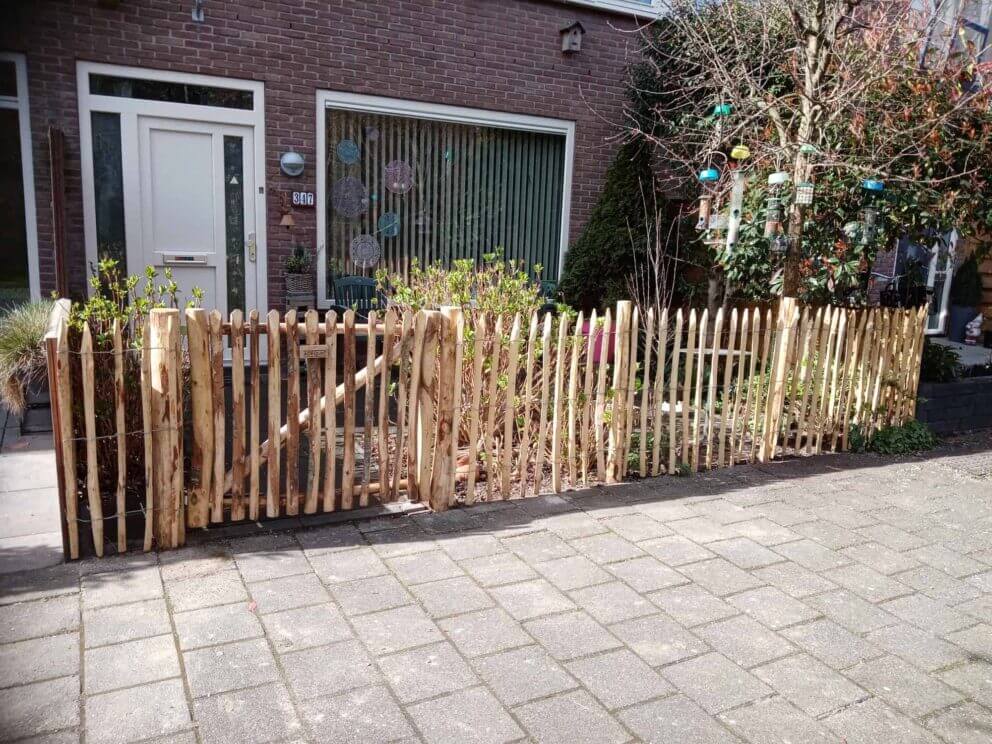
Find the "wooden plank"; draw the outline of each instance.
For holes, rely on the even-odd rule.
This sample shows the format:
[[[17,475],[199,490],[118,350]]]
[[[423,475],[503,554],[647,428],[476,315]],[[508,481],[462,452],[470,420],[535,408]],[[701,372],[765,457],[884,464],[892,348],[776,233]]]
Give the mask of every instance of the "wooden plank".
[[[210,480],[211,508],[210,522],[218,523],[223,521],[224,472],[225,438],[224,363],[222,318],[217,309],[208,314],[208,329],[210,342],[211,410],[212,415],[213,453],[211,461],[213,470]]]
[[[376,323],[376,311],[370,311],[368,316],[370,329],[366,339],[366,382],[364,394],[363,427],[363,460],[362,477],[359,506],[364,507],[368,506],[370,497],[369,488],[373,458],[373,443],[375,435],[374,405],[376,392],[376,370],[375,366],[377,337],[372,329]]]
[[[552,325],[553,317],[549,312],[544,318],[541,347],[542,351],[541,364],[541,393],[539,415],[539,424],[535,455],[534,488],[534,494],[539,496],[543,482],[543,471],[547,445],[548,413],[550,394],[551,350]]]
[[[327,350],[324,366],[324,395],[327,402],[324,409],[325,424],[324,429],[324,470],[322,500],[323,512],[333,512],[336,507],[336,446],[337,424],[337,407],[333,400],[337,384],[337,353],[336,312],[329,309],[325,316],[325,343]]]
[[[831,363],[831,376],[824,420],[824,426],[820,436],[817,451],[822,451],[822,438],[829,432],[832,442],[837,442],[835,410],[838,395],[839,371],[844,367],[844,358],[842,354],[846,337],[848,311],[839,307],[836,312],[839,317],[837,332],[834,344]]]
[[[756,373],[760,359],[761,329],[761,316],[759,308],[753,308],[751,315],[751,330],[749,348],[749,360],[747,376],[744,381],[745,390],[743,406],[739,413],[741,424],[741,432],[737,449],[737,457],[746,459],[745,452],[745,443],[747,435],[750,429],[749,425],[755,394]]]
[[[87,497],[90,510],[91,527],[96,555],[101,558],[104,550],[103,539],[103,514],[99,486],[99,467],[97,455],[95,408],[95,379],[92,336],[88,323],[83,328],[80,356],[81,360],[84,421],[84,427],[86,442],[86,465]]]
[[[420,502],[419,462],[419,443],[420,439],[419,420],[419,391],[423,349],[426,337],[427,327],[427,317],[425,311],[419,311],[414,318],[414,338],[412,347],[408,412],[408,424],[410,428],[408,439],[407,464],[409,497],[411,501]]]
[[[708,309],[704,309],[700,318],[698,334],[698,363],[694,385],[692,412],[692,453],[691,462],[693,472],[698,472],[700,456],[700,420],[704,413],[702,399],[706,361],[706,340],[709,324],[709,316]]]
[[[243,311],[236,309],[230,313],[231,327],[230,341],[231,353],[232,402],[232,461],[231,520],[238,521],[245,519],[245,440],[246,434],[244,332],[244,320]]]
[[[343,348],[344,361],[343,376],[344,391],[343,410],[344,415],[343,434],[342,497],[342,509],[347,510],[354,508],[355,444],[355,410],[356,406],[355,391],[356,354],[355,317],[354,311],[350,309],[344,313],[343,321],[344,325]]]
[[[112,328],[114,363],[114,398],[117,460],[116,507],[117,548],[119,553],[127,552],[125,489],[127,478],[126,437],[125,408],[127,403],[124,382],[124,366],[122,334],[119,319],[115,319]]]
[[[461,326],[461,306],[443,306],[440,313],[439,366],[437,389],[437,443],[435,447],[432,468],[431,508],[436,512],[444,511],[453,504],[454,498],[456,442],[455,421],[456,398],[455,392],[460,383],[457,379],[457,350],[460,340],[458,336]]]
[[[584,314],[580,311],[577,318],[572,341],[569,372],[568,392],[567,451],[569,481],[572,487],[576,487],[578,480],[578,441],[577,437],[579,381],[579,361],[581,354],[583,336]]]
[[[409,390],[410,360],[413,338],[414,313],[409,308],[403,312],[401,320],[400,342],[398,352],[398,360],[397,383],[398,390],[397,405],[397,419],[393,459],[392,478],[390,484],[390,500],[399,498],[400,482],[405,449],[407,407]]]
[[[279,435],[281,415],[281,362],[279,320],[279,312],[271,309],[267,315],[268,329],[268,434],[270,445],[270,450],[267,460],[267,473],[266,516],[272,518],[280,516],[280,459],[281,439]]]
[[[758,454],[758,461],[763,462],[775,458],[778,442],[788,374],[787,366],[793,342],[793,338],[796,334],[795,317],[797,308],[795,298],[784,297],[780,299],[775,326],[775,334],[771,356],[771,364],[763,409],[764,421],[762,436]]]
[[[300,410],[300,396],[299,333],[296,310],[289,310],[285,315],[286,337],[286,418],[288,429],[285,446],[286,516],[296,516],[299,512],[300,493],[299,480],[299,463],[300,429],[298,418]]]
[[[812,390],[814,386],[816,358],[818,353],[818,346],[823,324],[823,307],[817,309],[816,313],[813,318],[807,339],[804,345],[801,363],[801,382],[802,394],[798,410],[796,429],[795,451],[797,455],[803,447],[806,434],[806,426],[807,412]]]
[[[249,313],[251,405],[249,440],[250,455],[249,478],[249,518],[256,521],[259,517],[260,473],[259,441],[260,437],[260,408],[261,398],[260,363],[259,312],[254,309]]]
[[[483,439],[484,439],[486,475],[486,488],[487,500],[492,500],[495,484],[498,474],[497,457],[495,451],[495,435],[496,399],[497,395],[503,331],[502,316],[497,316],[490,349],[490,366],[487,385],[486,415]]]
[[[614,360],[612,384],[612,401],[606,462],[606,483],[616,482],[621,471],[623,442],[623,422],[625,406],[624,388],[627,380],[627,366],[629,362],[629,346],[632,305],[631,301],[619,301],[616,307],[616,330],[614,342]]]
[[[713,466],[713,454],[714,446],[713,439],[715,427],[715,400],[716,396],[720,356],[719,351],[722,344],[722,337],[724,317],[723,308],[719,307],[717,312],[714,324],[713,339],[710,352],[709,376],[706,403],[705,469],[710,470]]]
[[[678,387],[683,319],[682,308],[677,309],[673,340],[674,345],[671,360],[671,371],[669,377],[669,433],[668,464],[667,473],[672,474],[677,473],[676,452],[676,437],[677,433],[676,424],[676,419],[678,400]]]
[[[484,349],[487,334],[488,324],[487,316],[484,312],[475,315],[473,351],[473,380],[472,384],[469,425],[467,488],[465,502],[470,505],[475,502],[475,486],[478,470],[478,445],[480,433],[480,422],[483,379]]]
[[[58,422],[63,455],[62,459],[63,475],[65,487],[65,518],[67,526],[70,559],[79,559],[78,487],[76,442],[73,431],[72,384],[70,366],[70,353],[67,322],[63,319],[59,325],[56,346],[57,359],[56,366],[56,385],[54,389],[59,413]],[[150,425],[146,425],[146,451],[150,436]],[[146,512],[146,525],[152,518],[152,512]]]
[[[559,327],[555,360],[555,373],[551,427],[552,449],[551,461],[552,471],[552,487],[555,493],[561,492],[562,456],[562,420],[565,408],[564,393],[564,378],[568,340],[568,315],[561,315],[558,320]],[[513,408],[509,403],[507,408]]]
[[[528,471],[530,460],[531,416],[534,385],[534,368],[537,345],[537,337],[539,320],[537,310],[531,314],[524,382],[523,411],[523,423],[520,434],[519,451],[518,477],[522,496],[526,496]]]
[[[691,467],[692,438],[690,420],[692,415],[695,354],[697,333],[697,317],[695,309],[690,309],[689,317],[685,358],[685,373],[682,398],[682,414],[681,429],[682,433],[681,464]]]
[[[744,413],[741,408],[742,402],[746,402],[745,388],[748,383],[746,376],[752,355],[749,344],[751,336],[749,332],[750,313],[746,307],[741,311],[740,344],[740,350],[736,378],[734,397],[730,423],[730,435],[728,445],[728,467],[736,464],[740,447],[740,441],[743,437],[743,427]],[[738,438],[738,431],[742,432]]]
[[[856,321],[856,328],[846,376],[846,391],[842,414],[843,419],[842,426],[842,434],[843,438],[842,451],[849,451],[849,429],[852,418],[852,409],[855,402],[859,376],[864,352],[865,330],[869,313],[866,309],[861,311],[854,311]]]
[[[648,310],[645,333],[645,350],[640,407],[638,462],[639,467],[638,471],[640,478],[648,476],[648,461],[647,457],[648,443],[648,416],[650,404],[651,378],[651,365],[652,347],[654,340],[654,324],[655,320],[654,307]]]
[[[783,447],[787,446],[792,436],[793,426],[798,419],[799,404],[802,394],[801,380],[803,367],[808,355],[809,338],[812,319],[809,307],[804,307],[799,324],[798,338],[789,364],[790,376],[790,382],[787,397],[788,402],[784,424],[785,437]]]
[[[819,390],[825,354],[825,348],[829,337],[831,314],[830,307],[822,308],[818,314],[818,322],[814,327],[809,356],[807,362],[809,369],[806,385],[807,393],[804,397],[803,409],[801,413],[802,433],[804,437],[801,448],[807,455],[811,453],[816,431],[816,418],[819,407]],[[797,440],[797,455],[800,448]]]
[[[154,500],[156,507],[156,525],[155,534],[159,549],[175,548],[181,544],[183,535],[181,529],[184,516],[182,500],[182,457],[179,388],[180,372],[179,363],[179,311],[171,309],[153,309],[148,320],[151,326],[150,349],[154,461]]]
[[[591,416],[593,409],[593,383],[595,367],[595,343],[597,336],[597,314],[595,308],[590,316],[586,338],[586,347],[582,409],[582,420],[580,432],[581,462],[581,475],[583,483],[588,484],[588,469],[590,456]]]
[[[594,427],[594,440],[596,456],[597,478],[600,482],[606,482],[606,455],[604,439],[606,396],[606,378],[609,355],[609,349],[612,321],[610,310],[606,309],[604,317],[602,332],[598,337],[600,342],[596,344],[599,355],[597,376]]]
[[[435,475],[432,465],[437,432],[435,415],[437,395],[437,383],[436,366],[439,349],[441,330],[440,313],[433,311],[427,313],[427,321],[423,353],[421,357],[421,369],[418,398],[419,408],[417,429],[419,441],[418,450],[418,478],[420,485],[420,498],[422,502],[428,501],[432,492]]]
[[[759,380],[757,388],[755,392],[753,413],[751,418],[752,422],[752,433],[750,455],[750,461],[754,462],[757,458],[763,436],[764,422],[765,400],[769,383],[769,368],[772,342],[772,312],[769,307],[766,312],[762,337],[762,349]]]
[[[902,423],[915,416],[921,370],[921,365],[928,307],[925,305],[918,310],[915,318],[917,339],[914,356],[910,364],[908,392]]]
[[[726,461],[727,441],[727,423],[731,420],[731,439],[733,426],[732,422],[733,414],[732,385],[737,336],[738,316],[737,307],[731,309],[726,354],[724,364],[721,391],[721,410],[719,431],[717,435],[718,441],[716,467],[733,464]],[[743,356],[741,356],[741,365],[743,362]]]
[[[388,404],[392,379],[392,365],[391,352],[395,335],[396,313],[394,309],[390,308],[386,312],[383,337],[380,389],[378,403],[378,428],[377,453],[379,468],[380,500],[388,500],[389,468],[390,458],[388,448],[389,422],[388,415]]]
[[[304,502],[304,514],[317,513],[320,494],[320,461],[322,428],[320,415],[314,415],[307,433],[309,448],[306,495]],[[313,412],[319,411],[321,392],[321,359],[310,355],[306,359],[307,401],[308,408]],[[310,309],[305,313],[305,337],[307,346],[316,346],[318,342],[318,318],[316,310]]]
[[[145,486],[145,500],[144,551],[149,552],[153,546],[156,503],[154,497],[154,454],[153,450],[151,386],[151,342],[150,323],[146,320],[141,324],[142,338],[140,373],[140,382],[142,405],[142,428]],[[73,480],[73,495],[75,495],[75,480]],[[73,517],[75,514],[75,502],[73,502]],[[72,523],[71,528],[76,526]]]
[[[663,405],[665,394],[665,374],[668,334],[668,308],[662,308],[658,325],[656,362],[656,370],[654,383],[652,420],[654,440],[652,450],[651,475],[659,475],[663,466],[661,461],[662,445],[662,426],[664,422]],[[653,337],[648,340],[648,344],[654,344]],[[645,380],[647,384],[647,375]]]
[[[521,317],[519,313],[515,315],[510,334],[506,375],[507,381],[503,428],[503,443],[500,467],[500,474],[501,494],[504,499],[511,498],[511,475],[513,440],[513,431],[516,412],[516,379],[518,374],[521,325]]]
[[[635,392],[638,349],[640,333],[639,327],[640,323],[639,308],[634,304],[630,323],[627,334],[628,348],[628,357],[625,366],[625,382],[622,398],[623,402],[620,426],[621,435],[620,439],[621,449],[618,463],[620,479],[627,477],[630,450],[632,443],[636,398]]]
[[[455,365],[453,390],[454,394],[453,407],[451,458],[450,462],[451,466],[449,489],[451,505],[455,504],[455,485],[457,478],[459,446],[460,440],[463,389],[464,381],[463,371],[465,338],[465,318],[463,310],[459,306],[455,321]]]
[[[814,454],[820,454],[822,449],[822,441],[828,422],[828,409],[830,397],[830,389],[833,371],[835,367],[835,350],[842,312],[840,308],[830,308],[830,318],[829,331],[823,351],[823,361],[820,367],[821,371],[818,388],[819,396],[817,403],[816,429],[814,434],[813,449]]]

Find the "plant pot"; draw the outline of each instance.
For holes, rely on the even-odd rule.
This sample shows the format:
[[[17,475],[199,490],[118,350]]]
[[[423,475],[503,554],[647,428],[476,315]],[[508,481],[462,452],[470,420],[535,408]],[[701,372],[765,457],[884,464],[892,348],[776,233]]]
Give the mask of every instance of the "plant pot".
[[[947,335],[950,340],[960,343],[964,341],[965,331],[965,326],[975,318],[979,312],[978,308],[966,306],[950,305],[947,323]]]
[[[315,291],[315,277],[312,273],[302,274],[286,273],[286,294],[303,294],[312,295]]]
[[[593,344],[593,356],[594,362],[598,364],[602,361],[604,341],[604,334],[602,328],[598,328],[595,332],[595,336]],[[613,359],[614,350],[615,344],[615,329],[611,329],[609,336],[605,341],[605,362],[610,363]],[[590,321],[585,321],[583,325],[583,336],[588,337],[590,333]]]
[[[22,434],[46,433],[52,431],[50,401],[47,378],[42,378],[28,385],[25,392],[27,405],[21,417],[20,428]]]

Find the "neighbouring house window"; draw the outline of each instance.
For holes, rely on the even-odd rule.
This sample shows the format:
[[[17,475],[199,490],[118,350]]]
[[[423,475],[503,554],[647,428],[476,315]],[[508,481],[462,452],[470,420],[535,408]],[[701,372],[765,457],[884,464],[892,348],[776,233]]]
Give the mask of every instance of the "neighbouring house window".
[[[0,63],[0,96],[16,98],[18,94],[17,87],[17,74],[16,65],[13,61],[3,60]]]
[[[116,113],[92,112],[91,117],[95,209],[97,244],[97,254],[100,259],[112,258],[117,260],[122,271],[127,271],[126,254],[122,154],[120,115]]]
[[[4,307],[30,301],[30,290],[27,236],[25,218],[24,185],[22,167],[21,135],[19,123],[19,111],[15,108],[0,108],[0,212],[3,216],[0,222],[0,306]]]
[[[252,110],[254,104],[252,91],[185,83],[125,77],[91,73],[89,77],[90,94],[166,102],[239,109]]]
[[[238,308],[245,311],[245,272],[244,259],[245,241],[243,153],[243,138],[236,136],[224,136],[224,181],[225,203],[226,252],[228,311]]]
[[[509,259],[522,260],[529,270],[540,264],[542,279],[558,279],[560,258],[566,142],[563,134],[328,108],[326,115],[326,217],[327,295],[333,298],[333,277],[339,273],[371,275],[378,268],[404,274],[414,258],[424,265],[438,260],[447,264],[458,258],[480,259],[486,254],[499,251]]]

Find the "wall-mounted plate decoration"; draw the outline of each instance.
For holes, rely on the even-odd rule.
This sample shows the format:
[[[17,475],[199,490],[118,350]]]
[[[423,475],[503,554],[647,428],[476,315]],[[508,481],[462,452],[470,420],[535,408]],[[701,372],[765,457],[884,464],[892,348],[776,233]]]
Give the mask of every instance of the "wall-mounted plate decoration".
[[[384,169],[384,178],[386,188],[393,193],[404,194],[411,190],[413,186],[413,169],[406,161],[400,160],[393,160],[386,165]]]
[[[385,212],[379,218],[377,222],[377,226],[380,234],[384,237],[390,238],[395,237],[400,233],[400,223],[399,216],[394,212]]]
[[[338,180],[332,185],[332,204],[335,211],[342,216],[348,218],[358,217],[368,209],[369,197],[365,187],[359,179],[351,175]]]
[[[353,263],[356,267],[364,269],[374,267],[379,261],[381,254],[381,250],[378,242],[373,235],[363,234],[356,237],[351,241],[350,248],[350,256]]]
[[[365,140],[369,142],[374,142],[378,141],[379,137],[379,130],[375,126],[369,125],[365,127]]]
[[[358,162],[361,155],[360,149],[356,143],[350,139],[341,139],[336,146],[336,152],[339,160],[345,164],[350,165]]]

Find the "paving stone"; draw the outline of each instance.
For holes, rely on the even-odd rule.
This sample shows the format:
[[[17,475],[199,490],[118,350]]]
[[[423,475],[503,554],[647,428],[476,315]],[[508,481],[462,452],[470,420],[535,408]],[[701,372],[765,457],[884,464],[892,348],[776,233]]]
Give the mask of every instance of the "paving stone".
[[[357,549],[323,554],[310,558],[310,563],[320,580],[329,585],[383,575],[388,573],[388,567],[370,547],[362,547]]]
[[[490,594],[511,616],[518,620],[527,620],[544,615],[574,609],[576,605],[563,594],[544,579],[538,579],[532,581],[490,588]]]
[[[877,646],[925,670],[931,672],[966,659],[966,654],[956,646],[941,640],[918,628],[904,624],[899,624],[873,631],[867,635],[866,639]]]
[[[753,673],[794,705],[811,716],[816,717],[866,698],[867,694],[844,677],[810,656],[802,654],[779,660],[754,669]]]
[[[782,657],[795,652],[795,647],[778,635],[766,629],[754,620],[745,616],[739,616],[698,628],[694,632],[714,649],[741,666],[748,668]]]
[[[365,744],[371,742],[395,741],[413,735],[413,729],[385,687],[378,686],[356,690],[334,697],[309,701],[301,705],[300,713],[318,741],[354,744]]]
[[[839,585],[846,588],[865,599],[874,603],[881,602],[913,592],[909,587],[872,569],[862,565],[852,565],[824,572],[824,576]]]
[[[180,676],[180,667],[174,639],[171,634],[86,650],[84,654],[84,693],[89,695]]]
[[[641,542],[639,546],[653,556],[669,566],[678,566],[714,557],[713,553],[688,539],[679,535],[673,535],[668,537],[657,538]]]
[[[539,575],[518,557],[509,553],[499,553],[463,561],[461,565],[475,580],[485,587],[491,587],[535,578]]]
[[[572,689],[578,686],[576,682],[541,646],[530,646],[504,652],[476,660],[473,664],[476,671],[505,705],[512,706],[557,693]]]
[[[966,663],[945,671],[937,675],[942,681],[987,707],[992,707],[992,662],[980,659],[972,659]]]
[[[280,657],[287,682],[297,699],[306,699],[339,693],[349,689],[381,682],[381,678],[372,660],[358,641],[345,641],[334,645],[287,653]]]
[[[680,535],[694,542],[704,544],[711,542],[728,539],[739,536],[734,525],[725,525],[709,517],[696,516],[692,518],[666,523],[669,528]]]
[[[525,630],[547,649],[552,656],[559,660],[566,660],[593,653],[619,647],[621,643],[609,632],[584,612],[578,611],[539,619],[524,623]]]
[[[84,576],[82,580],[82,596],[84,608],[90,609],[142,600],[152,599],[163,596],[162,584],[157,565],[128,570]]]
[[[683,498],[661,501],[651,501],[635,504],[635,509],[662,523],[691,518],[697,515]]]
[[[992,595],[982,595],[984,596],[956,605],[954,609],[969,616],[992,624]]]
[[[838,550],[867,541],[864,536],[826,520],[821,520],[794,525],[792,529],[799,534],[815,541],[833,550]]]
[[[74,729],[47,734],[42,734],[38,736],[20,740],[19,744],[80,744],[80,732]],[[166,740],[156,739],[154,744],[196,744],[195,737],[189,734],[189,739],[179,739],[184,734],[180,734],[175,737],[168,737]]]
[[[666,566],[656,559],[649,556],[642,557],[609,565],[608,569],[613,575],[622,580],[636,591],[643,593],[688,583],[688,579],[680,573]]]
[[[290,697],[282,684],[271,684],[251,689],[235,691],[197,699],[194,703],[194,712],[202,739],[205,744],[236,742],[247,744],[256,744],[304,736],[304,729],[295,712]]]
[[[615,581],[573,591],[569,593],[575,603],[602,623],[609,624],[655,613],[656,609],[652,603],[621,582]]]
[[[613,563],[645,555],[644,551],[632,543],[612,533],[606,533],[582,538],[571,541],[572,546],[591,560],[598,564],[604,564]]]
[[[245,602],[217,607],[200,609],[184,613],[175,613],[173,617],[181,649],[185,650],[205,646],[262,636],[262,628],[256,616]]]
[[[652,593],[650,597],[652,602],[680,623],[689,627],[729,617],[738,614],[738,610],[699,586],[692,584],[687,584]]]
[[[666,667],[663,672],[664,676],[685,694],[697,702],[708,712],[717,713],[770,694],[772,690],[757,678],[718,653],[710,653],[699,657]]]
[[[653,519],[644,515],[631,514],[618,516],[602,520],[602,524],[620,536],[633,542],[671,535],[672,531],[668,527]]]
[[[157,555],[163,581],[168,582],[180,581],[197,577],[209,576],[235,567],[230,549],[222,543],[209,543],[204,545],[186,546],[179,549],[162,552]]]
[[[778,588],[787,594],[800,599],[812,595],[838,588],[835,584],[815,573],[794,563],[781,563],[763,568],[756,569],[751,572],[759,581],[766,582]]]
[[[504,548],[511,551],[530,564],[575,555],[575,550],[558,536],[547,532],[536,532],[515,537],[504,538],[501,542]]]
[[[886,656],[879,659],[867,661],[848,669],[845,673],[858,684],[912,717],[918,718],[962,700],[962,696],[951,688],[900,659],[893,656]]]
[[[665,742],[691,742],[695,744],[738,744],[741,740],[721,725],[697,704],[685,696],[675,695],[665,699],[626,709],[618,714],[623,723],[643,741],[661,744]]]
[[[412,523],[407,523],[403,526],[371,532],[366,532],[365,537],[379,556],[385,559],[415,553],[426,552],[434,548],[434,544],[420,527]],[[399,521],[393,518],[393,522]]]
[[[779,697],[772,697],[720,714],[719,718],[728,726],[752,742],[801,742],[808,744],[819,742],[826,744],[837,741],[834,735],[818,722]]]
[[[299,530],[296,534],[296,539],[309,557],[328,553],[346,551],[366,544],[361,532],[352,524],[341,524],[311,529]]]
[[[723,596],[760,586],[760,582],[748,573],[738,568],[722,558],[718,558],[681,567],[682,572],[692,580],[717,596]]]
[[[927,727],[949,742],[957,744],[986,744],[992,734],[992,712],[974,703],[965,703],[942,712],[936,715],[927,722]]]
[[[523,738],[524,733],[494,697],[483,686],[459,692],[411,706],[406,710],[429,744],[448,744],[455,742],[466,744],[499,744]]]
[[[956,578],[961,578],[981,571],[985,568],[983,564],[946,547],[939,545],[929,545],[908,552],[914,559],[946,573]]]
[[[80,681],[78,676],[69,676],[0,690],[0,735],[7,741],[45,732],[62,729],[79,724],[79,689]]]
[[[880,543],[896,551],[904,551],[921,547],[926,544],[925,540],[904,530],[889,524],[879,524],[859,529],[856,531],[870,541]]]
[[[977,598],[981,595],[980,589],[929,566],[925,566],[898,574],[896,578],[904,584],[917,590],[934,599],[953,605]]]
[[[573,744],[577,742],[598,742],[604,744],[627,742],[629,737],[622,727],[584,690],[572,692],[521,706],[515,710],[515,714],[534,740],[549,743]]]
[[[182,682],[178,679],[171,679],[85,698],[86,741],[95,744],[117,744],[169,734],[189,728],[192,724]]]
[[[0,688],[30,683],[52,678],[79,674],[79,634],[74,632],[44,638],[27,640],[10,644],[0,645]]]
[[[411,591],[432,617],[437,618],[493,607],[494,601],[467,576],[412,586]]]
[[[811,511],[823,520],[827,520],[847,529],[855,529],[873,525],[878,522],[874,517],[856,510],[832,503],[826,506],[814,508]]]
[[[822,571],[847,565],[851,561],[846,556],[808,539],[800,540],[775,546],[776,551],[787,558],[812,571]]]
[[[627,649],[623,649],[571,662],[565,665],[569,672],[581,681],[585,688],[609,709],[624,707],[662,696],[670,692],[674,689],[659,675],[650,668],[643,660]]]
[[[414,523],[426,532],[432,535],[440,535],[461,532],[474,529],[475,523],[469,511],[458,509],[445,512],[431,512],[414,514],[410,517]]]
[[[750,539],[766,547],[770,547],[795,540],[800,537],[795,531],[774,522],[764,517],[760,517],[743,522],[739,522],[734,525],[735,532],[741,537]]]
[[[889,575],[908,570],[919,566],[919,562],[913,558],[909,554],[901,553],[878,543],[870,542],[845,548],[841,551],[844,555],[885,575]]]
[[[330,596],[315,574],[309,573],[268,580],[251,584],[249,588],[252,599],[256,604],[256,612],[260,615],[324,603],[330,601]]]
[[[120,605],[83,611],[83,624],[85,628],[84,641],[87,648],[132,640],[172,632],[172,627],[164,599],[155,599],[126,605]]]
[[[173,611],[179,612],[237,602],[247,601],[247,592],[237,570],[226,570],[215,574],[178,581],[169,582],[166,586],[166,592]]]
[[[781,631],[783,635],[808,653],[835,669],[843,669],[865,660],[880,657],[884,652],[859,636],[855,635],[829,619],[820,619],[811,623],[792,626]]]
[[[69,594],[64,596],[38,600],[0,607],[0,643],[10,643],[48,635],[53,635],[79,629],[79,595]]]
[[[266,641],[262,638],[185,652],[183,658],[186,677],[193,697],[202,697],[278,681],[279,676],[275,660]]]
[[[497,538],[491,535],[478,532],[468,532],[455,535],[445,535],[438,538],[437,543],[453,560],[460,561],[495,554],[503,550]]]
[[[611,580],[611,575],[584,556],[577,555],[544,562],[534,565],[537,571],[560,590],[566,591],[606,582]],[[627,565],[625,562],[617,565]]]
[[[499,608],[494,608],[448,618],[438,621],[440,627],[461,653],[468,657],[472,657],[504,650],[531,643],[532,639],[520,627],[505,611]]]
[[[752,508],[749,510],[782,526],[789,527],[806,522],[810,522],[816,520],[816,515],[809,511],[797,508],[783,502],[769,502]]]
[[[292,535],[284,534],[255,536],[231,542],[231,546],[235,561],[245,581],[249,582],[260,581],[289,575],[309,572],[312,568]]]
[[[80,591],[79,582],[80,576],[78,562],[59,564],[45,569],[4,573],[0,574],[0,605],[12,604],[76,593]]]
[[[774,630],[817,617],[819,613],[800,601],[790,597],[775,587],[763,587],[758,589],[744,592],[728,599],[729,603]]]
[[[748,538],[741,537],[709,543],[707,548],[739,567],[745,569],[752,569],[783,561],[783,557]]]
[[[379,666],[384,676],[398,698],[404,704],[465,688],[478,684],[479,680],[450,644],[444,642],[378,658]]]
[[[985,572],[968,577],[967,582],[978,588],[985,594],[992,594],[992,571],[985,571]]]
[[[354,616],[392,608],[410,603],[414,599],[395,577],[386,575],[332,585],[330,589],[333,596],[347,616]]]
[[[721,524],[726,525],[749,520],[753,518],[752,512],[724,499],[714,499],[693,504],[690,509],[698,515],[707,517]]]
[[[460,576],[465,574],[450,557],[440,550],[401,556],[387,560],[387,564],[398,578],[405,584],[412,585]]]
[[[896,623],[897,619],[878,607],[843,589],[806,598],[804,601],[809,605],[837,623],[856,633],[866,633]]]
[[[599,521],[586,513],[576,512],[578,513],[557,514],[542,518],[536,523],[564,540],[570,540],[607,532],[607,528]]]
[[[267,635],[278,652],[294,651],[324,645],[352,637],[351,630],[338,609],[328,602],[320,605],[305,607],[264,615],[261,619]]]
[[[988,659],[992,659],[992,626],[985,624],[980,624],[968,629],[955,632],[945,636],[948,640],[977,656]]]
[[[845,744],[937,744],[938,740],[909,718],[888,706],[877,698],[871,698],[842,710],[824,719],[823,723],[840,737]]]
[[[424,612],[421,608],[414,604],[364,616],[355,625],[355,631],[370,651],[376,655],[394,652],[441,640],[443,636],[438,628]]]

